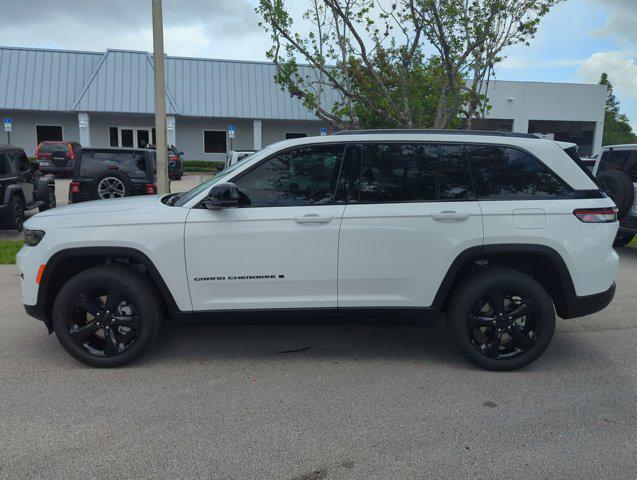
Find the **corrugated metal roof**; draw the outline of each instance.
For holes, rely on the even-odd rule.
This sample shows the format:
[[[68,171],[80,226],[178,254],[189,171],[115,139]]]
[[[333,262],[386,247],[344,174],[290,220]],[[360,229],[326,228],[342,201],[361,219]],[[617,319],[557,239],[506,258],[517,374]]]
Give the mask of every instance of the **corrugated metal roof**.
[[[103,53],[69,51],[41,50],[37,49],[0,47],[0,109],[66,111],[71,110],[77,98],[103,57]]]
[[[292,97],[274,82],[275,66],[269,63],[219,60],[194,59],[167,57],[166,64],[167,87],[183,115],[209,117],[316,120],[314,113],[306,109],[300,100]],[[336,92],[329,90],[325,95],[324,104],[333,105],[337,98]]]
[[[73,110],[92,112],[154,113],[154,68],[150,55],[144,52],[120,51],[108,50],[105,55],[73,106]],[[174,105],[170,95],[167,91],[166,109],[168,113],[175,114],[180,113]]]
[[[0,47],[0,109],[140,113],[153,113],[153,57],[145,52],[109,50],[103,53]],[[275,67],[271,63],[172,57],[166,57],[167,109],[169,113],[187,116],[301,120],[316,120],[315,114],[304,107],[302,102],[283,91],[274,81]],[[324,105],[333,105],[338,98],[336,92],[330,90],[324,93]]]

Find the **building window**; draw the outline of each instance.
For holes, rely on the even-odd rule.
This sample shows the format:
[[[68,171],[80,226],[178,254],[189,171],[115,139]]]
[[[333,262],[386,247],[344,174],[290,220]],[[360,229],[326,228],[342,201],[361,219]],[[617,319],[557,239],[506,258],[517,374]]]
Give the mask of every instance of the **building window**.
[[[286,132],[286,140],[299,138],[303,138],[307,137],[307,134],[305,133],[300,133]]]
[[[227,149],[226,144],[226,131],[214,131],[204,130],[204,153],[226,153]]]
[[[109,136],[110,146],[113,147],[117,147],[119,146],[118,133],[118,128],[116,127],[109,127]]]
[[[37,145],[43,141],[63,141],[63,131],[62,126],[40,125],[36,125],[36,135]]]

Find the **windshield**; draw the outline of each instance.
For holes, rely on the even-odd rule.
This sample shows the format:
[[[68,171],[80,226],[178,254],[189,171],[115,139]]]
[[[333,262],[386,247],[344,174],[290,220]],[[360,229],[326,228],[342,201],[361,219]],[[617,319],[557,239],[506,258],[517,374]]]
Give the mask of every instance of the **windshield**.
[[[191,190],[187,192],[180,194],[173,205],[179,207],[183,206],[202,192],[208,189],[228,176],[251,160],[256,154],[261,152],[256,152],[244,158],[229,168],[219,172],[206,181],[200,184]]]

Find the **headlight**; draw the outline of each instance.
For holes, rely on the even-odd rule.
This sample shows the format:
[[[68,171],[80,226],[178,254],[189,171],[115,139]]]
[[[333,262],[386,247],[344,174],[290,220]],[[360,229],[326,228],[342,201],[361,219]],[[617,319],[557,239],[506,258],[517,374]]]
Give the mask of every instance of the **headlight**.
[[[34,246],[38,245],[44,236],[45,232],[41,230],[34,230],[24,229],[25,237],[25,244],[29,246]]]

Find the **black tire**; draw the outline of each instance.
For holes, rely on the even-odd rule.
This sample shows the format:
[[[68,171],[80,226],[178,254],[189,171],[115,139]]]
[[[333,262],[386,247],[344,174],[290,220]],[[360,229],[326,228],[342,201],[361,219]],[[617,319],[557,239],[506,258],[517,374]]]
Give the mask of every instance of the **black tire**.
[[[23,200],[17,195],[12,195],[9,205],[9,226],[15,229],[20,232],[23,230],[25,218],[25,204]]]
[[[55,189],[49,186],[48,190],[47,197],[45,201],[45,204],[40,207],[39,210],[41,212],[51,209],[56,208],[56,200]]]
[[[97,200],[105,198],[100,195],[99,188],[103,181],[108,181],[109,178],[118,180],[121,184],[123,191],[122,195],[117,196],[126,197],[134,195],[134,187],[129,177],[121,172],[115,171],[108,171],[94,178],[91,184],[91,190],[92,198]],[[109,197],[113,199],[118,197]]]
[[[492,268],[472,276],[458,287],[451,298],[447,315],[447,320],[454,342],[465,358],[484,369],[502,371],[519,369],[533,362],[546,350],[553,336],[555,327],[555,313],[551,297],[533,278],[514,270],[503,268]],[[494,307],[499,303],[498,298],[502,298],[500,306]]]
[[[600,173],[597,177],[598,182],[615,203],[618,209],[618,214],[619,218],[623,218],[631,208],[634,202],[635,193],[633,183],[631,179],[626,173],[615,170],[608,170]]]
[[[627,232],[619,231],[617,235],[613,244],[614,247],[624,247],[628,245],[634,239],[635,235],[635,234]]]
[[[131,362],[144,353],[155,340],[159,332],[163,315],[163,311],[161,301],[154,287],[139,273],[129,268],[117,266],[100,266],[83,271],[72,278],[64,285],[56,297],[53,309],[53,328],[60,343],[68,353],[81,362],[91,366],[105,368],[118,367]]]

